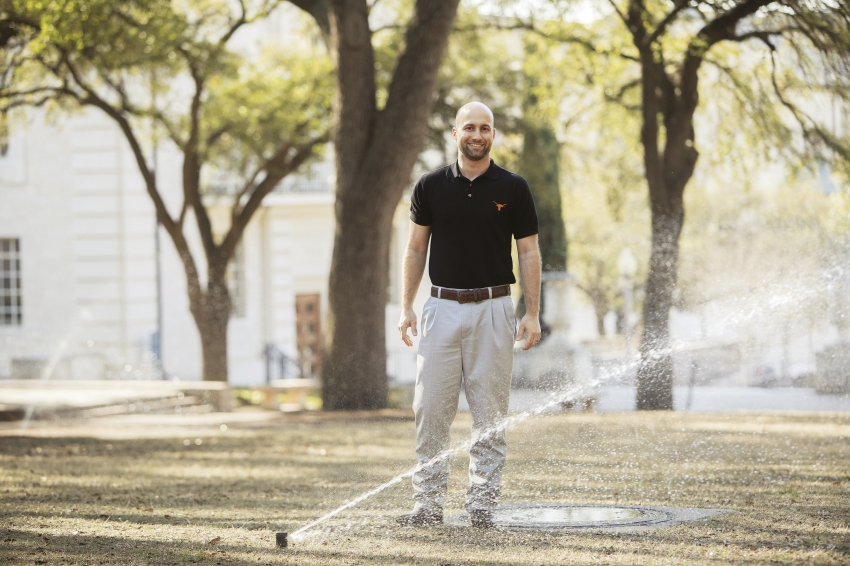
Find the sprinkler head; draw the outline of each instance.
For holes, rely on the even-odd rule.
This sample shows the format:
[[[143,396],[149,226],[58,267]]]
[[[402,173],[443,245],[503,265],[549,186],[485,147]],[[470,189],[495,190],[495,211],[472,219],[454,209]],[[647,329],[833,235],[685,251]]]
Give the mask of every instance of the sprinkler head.
[[[288,533],[286,532],[276,532],[276,546],[280,548],[286,548],[288,545],[288,539],[287,541]]]

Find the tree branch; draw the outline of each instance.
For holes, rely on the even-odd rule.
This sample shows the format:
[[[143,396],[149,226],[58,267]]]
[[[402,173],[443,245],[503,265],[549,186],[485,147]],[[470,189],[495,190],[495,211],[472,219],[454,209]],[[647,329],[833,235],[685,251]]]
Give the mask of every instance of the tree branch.
[[[79,72],[75,68],[68,55],[60,50],[62,62],[77,86],[87,94],[83,97],[74,95],[81,105],[90,105],[100,109],[117,123],[129,144],[145,183],[146,189],[154,204],[158,222],[164,227],[171,238],[181,258],[186,272],[188,286],[200,290],[199,276],[187,242],[181,230],[182,221],[178,225],[170,216],[156,185],[156,179],[151,170],[148,166],[140,144],[128,120],[121,112],[105,101],[83,80]],[[57,77],[61,76],[58,67],[48,67]]]
[[[727,39],[736,42],[743,42],[752,39],[759,39],[768,46],[772,51],[776,47],[770,42],[770,39],[775,36],[781,36],[785,33],[791,31],[801,31],[798,27],[791,26],[774,30],[756,30],[732,36]]]
[[[214,239],[210,220],[206,209],[203,205],[200,194],[200,163],[199,156],[200,116],[201,102],[204,86],[204,79],[195,65],[190,65],[190,73],[195,84],[195,91],[192,98],[190,109],[190,129],[188,138],[184,147],[183,180],[184,201],[190,204],[195,214],[201,238],[208,260],[212,263],[216,255],[216,245]]]
[[[186,140],[182,138],[178,130],[174,126],[166,117],[162,112],[154,108],[152,108],[150,112],[150,117],[166,129],[168,133],[169,138],[182,150],[186,144]]]
[[[373,35],[383,31],[394,30],[402,30],[406,28],[406,26],[402,24],[393,24],[389,24],[370,30]]]
[[[703,27],[691,41],[688,46],[686,55],[681,65],[679,86],[680,92],[678,99],[681,103],[677,110],[683,119],[693,115],[697,104],[698,96],[698,72],[705,54],[713,45],[723,40],[734,38],[737,25],[741,20],[753,14],[775,0],[745,0],[718,16]]]
[[[234,124],[227,122],[220,127],[209,134],[206,139],[204,149],[205,154],[209,151],[210,147],[216,143]]]
[[[641,78],[636,78],[620,86],[616,94],[610,95],[603,89],[603,95],[606,101],[617,104],[630,111],[638,111],[641,109],[640,105],[629,105],[624,102],[623,98],[629,90],[639,87],[641,84]]]
[[[330,0],[288,0],[294,5],[311,15],[316,22],[319,28],[326,46],[330,47],[330,10],[331,12]]]
[[[655,42],[666,30],[667,27],[673,22],[680,12],[688,6],[690,0],[677,0],[674,6],[671,10],[662,20],[651,34],[644,39],[644,44],[648,46]]]
[[[628,14],[620,16],[624,19],[625,24],[632,35],[635,46],[642,51],[650,46],[644,44],[644,40],[647,34],[647,32],[643,16],[645,12],[645,8],[643,0],[630,0],[628,7]]]
[[[220,45],[226,44],[237,30],[248,22],[246,6],[244,0],[239,0],[239,3],[241,12],[239,18],[232,24],[228,30],[217,42]]]
[[[428,127],[428,118],[431,114],[439,69],[445,53],[459,0],[416,0],[414,12],[405,35],[405,50],[399,57],[388,92],[386,104],[378,115],[369,144],[368,154],[375,156],[392,153],[392,131],[398,130],[408,132],[417,145],[425,140]],[[404,158],[409,160],[409,164],[397,161],[389,166],[407,176],[415,163],[418,151]],[[389,185],[375,188],[380,191],[393,191],[397,188]],[[359,163],[353,171],[362,168]]]
[[[296,147],[296,153],[292,158],[287,157],[291,148],[289,144],[281,147],[269,161],[266,170],[266,176],[254,189],[244,207],[233,219],[230,229],[219,247],[219,256],[223,266],[230,259],[250,219],[265,198],[283,178],[297,169],[312,155],[315,146],[328,140],[329,133],[324,133]]]
[[[17,98],[46,93],[53,93],[54,95],[61,94],[70,94],[70,91],[65,87],[38,87],[20,91],[6,91],[0,90],[0,98],[7,99]]]
[[[755,13],[761,8],[772,3],[776,0],[745,0],[715,18],[703,27],[689,46],[688,50],[703,54],[713,45],[720,41],[734,37],[737,24],[745,18]]]
[[[487,24],[481,25],[455,26],[452,30],[456,33],[462,33],[496,28],[502,31],[506,31],[519,30],[528,31],[543,38],[563,43],[572,43],[583,47],[587,50],[600,55],[609,56],[616,56],[629,61],[638,62],[639,58],[614,50],[602,50],[589,40],[571,35],[554,34],[542,30],[536,26],[531,22],[527,22],[520,20],[516,20],[511,23],[502,23],[495,19],[489,19]]]
[[[231,208],[231,217],[234,218],[243,210],[238,206],[242,198],[251,191],[256,190],[254,183],[257,177],[263,172],[267,172],[274,169],[280,163],[284,163],[293,145],[291,140],[278,148],[272,156],[264,160],[262,164],[255,169],[253,173],[244,184],[242,189],[235,195],[233,204]],[[311,121],[307,120],[297,125],[292,132],[292,138],[295,138],[302,134],[309,125]],[[329,136],[326,132],[325,137]]]
[[[614,0],[608,0],[609,3],[620,18],[627,27],[629,26],[629,22],[626,16],[620,9],[617,5]]]
[[[790,111],[799,125],[802,131],[804,139],[812,146],[818,145],[813,141],[813,137],[815,137],[828,148],[837,154],[844,160],[850,162],[850,148],[839,143],[833,135],[825,131],[818,125],[816,121],[786,98],[778,84],[776,77],[776,65],[775,54],[772,50],[770,54],[771,60],[771,82],[775,93],[781,104]]]

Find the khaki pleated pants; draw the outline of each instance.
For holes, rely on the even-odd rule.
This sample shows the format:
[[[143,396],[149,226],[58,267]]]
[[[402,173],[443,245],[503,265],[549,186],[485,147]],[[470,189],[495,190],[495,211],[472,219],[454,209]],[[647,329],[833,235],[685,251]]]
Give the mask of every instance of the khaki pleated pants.
[[[499,487],[507,449],[504,428],[499,426],[507,415],[513,358],[516,323],[512,299],[508,296],[465,304],[433,297],[427,299],[422,316],[422,332],[417,359],[418,369],[413,406],[416,424],[416,452],[419,468],[413,476],[414,496],[417,510],[443,508],[446,500],[449,467],[450,427],[456,415],[461,387],[463,387],[471,411],[473,443],[470,448],[469,480],[470,484],[466,499],[466,510],[495,509],[499,495]]]

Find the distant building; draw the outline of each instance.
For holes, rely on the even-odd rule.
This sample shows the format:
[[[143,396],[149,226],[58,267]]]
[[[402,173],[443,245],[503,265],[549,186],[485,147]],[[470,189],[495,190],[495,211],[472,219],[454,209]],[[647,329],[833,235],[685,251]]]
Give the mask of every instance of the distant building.
[[[168,235],[160,230],[159,286],[154,211],[130,150],[118,128],[104,115],[89,110],[53,124],[34,111],[26,127],[15,127],[0,160],[0,378],[159,378],[159,357],[166,376],[199,380],[201,368],[200,342],[188,305],[184,272]],[[327,307],[327,285],[334,231],[334,172],[331,155],[302,175],[285,179],[252,219],[227,273],[235,307],[229,327],[229,379],[233,385],[259,384],[267,379],[267,353],[283,354],[309,372],[319,370],[323,315]],[[397,336],[401,258],[407,234],[407,204],[403,198],[396,213],[386,319],[390,373],[415,375],[415,349],[404,349]],[[180,153],[163,147],[158,151],[158,182],[169,206],[181,202]],[[208,203],[214,226],[224,227],[226,198],[209,196]],[[187,218],[187,232],[203,265],[199,240]],[[420,309],[428,293],[425,280],[417,302]],[[352,333],[358,331],[356,321],[350,321]],[[279,377],[278,365],[272,364],[274,377]]]

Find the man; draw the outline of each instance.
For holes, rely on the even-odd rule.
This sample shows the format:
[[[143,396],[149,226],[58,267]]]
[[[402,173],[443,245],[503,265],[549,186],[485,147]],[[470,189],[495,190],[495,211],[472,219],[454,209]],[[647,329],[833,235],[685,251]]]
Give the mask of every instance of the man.
[[[473,526],[490,528],[499,493],[499,486],[506,453],[505,429],[500,425],[507,413],[513,357],[513,343],[527,332],[526,351],[540,340],[539,305],[541,263],[537,240],[538,223],[530,188],[521,177],[497,166],[488,156],[496,134],[492,111],[481,102],[472,102],[459,109],[452,134],[458,145],[458,162],[422,176],[412,194],[410,231],[403,267],[403,303],[399,331],[406,346],[413,346],[407,329],[417,336],[417,317],[411,307],[423,274],[430,239],[429,275],[434,286],[423,310],[422,331],[418,359],[419,367],[413,405],[416,423],[416,455],[420,465],[413,477],[416,504],[412,513],[398,518],[399,524],[417,526],[441,524],[447,491],[449,431],[457,409],[460,389],[463,385],[473,421],[469,471],[470,486],[465,503]],[[509,285],[515,282],[511,252],[511,237],[516,239],[526,313],[517,327]]]

